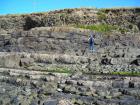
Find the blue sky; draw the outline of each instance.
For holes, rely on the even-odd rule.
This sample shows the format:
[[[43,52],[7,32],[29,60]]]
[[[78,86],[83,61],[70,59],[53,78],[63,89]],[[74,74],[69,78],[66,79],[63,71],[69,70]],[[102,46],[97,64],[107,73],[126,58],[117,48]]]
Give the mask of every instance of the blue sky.
[[[140,7],[140,0],[0,0],[0,14],[9,14],[26,13],[39,12],[43,12],[53,10],[67,8],[71,8],[88,7],[104,8],[117,7]]]

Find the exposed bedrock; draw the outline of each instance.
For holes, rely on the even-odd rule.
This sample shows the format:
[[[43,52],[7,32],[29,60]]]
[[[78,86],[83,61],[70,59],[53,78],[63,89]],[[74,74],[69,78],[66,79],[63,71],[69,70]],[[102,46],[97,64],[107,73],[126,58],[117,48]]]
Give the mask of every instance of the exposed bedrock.
[[[10,33],[1,34],[0,37],[0,49],[1,53],[0,58],[0,65],[3,67],[11,67],[15,68],[26,67],[34,69],[39,65],[44,65],[40,67],[40,69],[44,69],[47,67],[54,66],[56,65],[70,68],[72,71],[79,70],[89,73],[107,73],[115,71],[130,71],[139,72],[140,70],[139,66],[140,46],[140,42],[139,33],[137,33],[129,34],[129,33],[121,35],[117,33],[113,33],[110,35],[106,35],[102,33],[99,33],[95,32],[95,49],[96,51],[92,53],[89,50],[88,39],[91,32],[90,30],[79,29],[70,27],[41,27],[39,28],[34,28],[28,31],[17,31]]]

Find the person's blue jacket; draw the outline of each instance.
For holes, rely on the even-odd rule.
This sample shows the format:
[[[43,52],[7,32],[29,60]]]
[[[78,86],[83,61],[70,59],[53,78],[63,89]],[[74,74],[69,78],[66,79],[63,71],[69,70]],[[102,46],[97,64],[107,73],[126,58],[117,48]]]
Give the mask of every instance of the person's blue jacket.
[[[93,34],[91,34],[89,40],[89,44],[90,50],[94,50],[94,39]]]
[[[94,39],[93,35],[90,35],[89,42],[89,44],[94,44]]]

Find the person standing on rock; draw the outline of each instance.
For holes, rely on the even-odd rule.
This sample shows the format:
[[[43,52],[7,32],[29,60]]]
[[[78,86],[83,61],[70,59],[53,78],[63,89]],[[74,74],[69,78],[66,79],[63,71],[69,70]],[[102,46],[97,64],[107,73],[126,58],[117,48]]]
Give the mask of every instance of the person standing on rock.
[[[95,51],[94,46],[94,39],[93,34],[91,34],[89,40],[89,48],[91,52]]]

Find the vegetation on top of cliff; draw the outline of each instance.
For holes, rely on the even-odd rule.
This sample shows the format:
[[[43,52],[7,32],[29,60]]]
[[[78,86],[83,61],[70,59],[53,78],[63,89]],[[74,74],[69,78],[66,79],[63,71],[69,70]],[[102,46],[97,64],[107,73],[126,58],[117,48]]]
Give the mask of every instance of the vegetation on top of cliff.
[[[129,76],[140,76],[140,72],[123,72],[119,71],[121,72],[113,72],[109,73],[112,75],[116,75]]]
[[[39,15],[37,16],[42,15],[47,14],[45,15],[52,14],[67,13],[71,13],[75,11],[84,10],[89,10],[87,11],[94,10],[98,10],[106,13],[110,11],[116,11],[114,10],[118,11],[123,10],[121,11],[132,10],[136,12],[140,12],[140,7],[118,7],[114,8],[116,7],[110,8],[102,8],[98,9],[100,8],[90,7],[83,7],[79,8],[68,8],[55,10],[49,11],[45,12],[47,11],[41,12],[27,13],[18,14],[14,14],[0,15],[0,17],[11,16],[19,16],[34,15]]]
[[[71,74],[72,72],[69,68],[63,67],[54,67],[50,68],[46,71],[49,72],[60,73],[64,73]]]
[[[98,14],[97,15],[99,20],[103,20],[107,18],[107,17],[105,12],[100,11],[96,13]]]
[[[134,25],[140,29],[139,20],[139,18],[140,8],[116,8],[105,9],[89,8],[76,8],[72,9],[68,9],[58,10],[47,12],[34,13],[28,14],[14,15],[10,15],[0,16],[0,28],[4,30],[14,30],[18,29],[29,30],[36,27],[44,27],[63,26],[67,26],[76,25],[78,24],[77,28],[81,28],[95,30],[101,32],[109,32],[112,30],[116,30],[116,26],[118,27],[117,30],[118,31],[123,33],[128,30],[132,31],[130,32],[135,32],[135,30],[129,29],[128,29],[130,24]]]
[[[117,72],[102,73],[99,72],[98,74],[98,72],[96,73],[82,72],[83,74],[88,75],[112,75],[125,76],[140,76],[140,72],[126,71],[119,71]]]
[[[95,24],[93,25],[78,25],[75,27],[79,28],[88,29],[100,32],[112,32],[110,31],[114,30],[118,28],[115,26],[110,25],[106,24]]]

